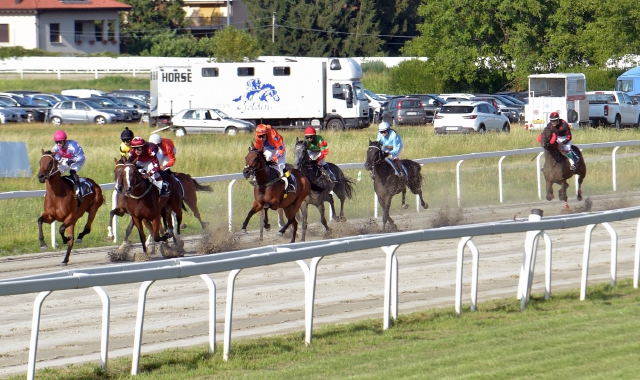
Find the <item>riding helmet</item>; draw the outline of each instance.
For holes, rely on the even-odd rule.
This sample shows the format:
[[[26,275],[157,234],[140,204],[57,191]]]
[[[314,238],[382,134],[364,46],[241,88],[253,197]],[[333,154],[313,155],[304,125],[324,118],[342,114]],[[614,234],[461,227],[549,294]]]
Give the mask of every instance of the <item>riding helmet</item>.
[[[267,133],[268,126],[264,124],[259,124],[256,128],[256,136],[266,135]]]
[[[143,147],[146,142],[142,137],[134,137],[131,143],[131,147],[134,148],[139,147]]]
[[[386,131],[390,129],[390,126],[388,122],[383,121],[383,122],[380,123],[378,127],[379,132],[381,132]]]
[[[59,130],[55,132],[53,137],[54,141],[65,141],[67,140],[67,136],[65,132],[63,130]]]
[[[133,139],[134,137],[134,135],[132,131],[127,127],[125,127],[125,129],[121,134],[121,139],[124,140],[129,139]]]
[[[550,116],[549,120],[551,121],[555,121],[560,119],[559,114],[556,112],[552,112],[550,115]]]
[[[316,135],[316,129],[311,126],[305,128],[304,132],[305,136],[312,136]]]
[[[161,142],[161,138],[159,134],[155,134],[155,133],[149,136],[149,142],[151,142],[155,144],[160,144]]]

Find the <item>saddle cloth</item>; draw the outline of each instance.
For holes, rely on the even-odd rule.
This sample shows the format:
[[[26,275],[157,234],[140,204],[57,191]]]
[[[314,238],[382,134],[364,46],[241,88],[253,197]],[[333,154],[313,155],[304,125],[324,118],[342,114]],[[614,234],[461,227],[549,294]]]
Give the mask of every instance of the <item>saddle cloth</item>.
[[[80,183],[79,187],[80,193],[83,197],[89,195],[93,193],[92,187],[90,182],[89,182],[84,178],[80,177]],[[68,176],[66,176],[62,178],[64,178],[68,181],[73,185],[74,181]]]

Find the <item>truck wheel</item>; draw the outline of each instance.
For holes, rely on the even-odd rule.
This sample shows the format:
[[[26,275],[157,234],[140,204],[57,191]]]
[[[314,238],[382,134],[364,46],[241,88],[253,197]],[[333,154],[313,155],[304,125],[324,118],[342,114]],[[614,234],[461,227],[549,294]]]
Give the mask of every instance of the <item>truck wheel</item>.
[[[617,115],[614,122],[614,126],[616,130],[620,130],[621,128],[621,119],[620,115]]]
[[[332,119],[328,122],[327,127],[327,129],[333,131],[333,132],[342,131],[344,130],[344,125],[340,119]]]
[[[569,111],[568,109],[568,122],[570,123],[574,123],[578,121],[578,114],[574,109],[570,109]]]
[[[176,137],[183,137],[187,134],[185,129],[181,127],[180,127],[176,129],[174,133]]]

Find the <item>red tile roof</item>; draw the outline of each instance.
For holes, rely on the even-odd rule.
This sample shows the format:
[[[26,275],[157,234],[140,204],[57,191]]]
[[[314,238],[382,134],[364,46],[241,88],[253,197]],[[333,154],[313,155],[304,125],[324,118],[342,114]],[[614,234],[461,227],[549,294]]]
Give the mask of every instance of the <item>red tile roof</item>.
[[[100,9],[119,10],[127,10],[132,9],[130,5],[114,0],[73,0],[69,1],[51,0],[0,0],[0,11],[30,11],[53,10],[96,10]]]

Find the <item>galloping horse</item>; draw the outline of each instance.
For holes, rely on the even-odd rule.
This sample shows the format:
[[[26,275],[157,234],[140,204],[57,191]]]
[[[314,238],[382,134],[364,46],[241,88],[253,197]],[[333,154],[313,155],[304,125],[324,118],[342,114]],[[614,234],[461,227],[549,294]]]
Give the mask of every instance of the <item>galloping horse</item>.
[[[180,193],[184,201],[189,207],[201,225],[203,229],[209,226],[207,222],[202,221],[200,213],[197,206],[197,191],[213,192],[211,186],[206,186],[199,183],[188,174],[182,173],[173,173],[179,182]],[[121,217],[128,213],[126,206],[126,199],[125,194],[117,193],[116,200],[116,207],[112,210],[110,212],[108,231],[108,240],[113,241],[115,237],[113,233],[112,225],[114,216],[118,216]],[[132,220],[131,220],[126,230],[124,241],[124,243],[128,243],[128,239],[134,225]],[[117,162],[120,163],[126,163],[123,157]]]
[[[422,181],[421,166],[416,162],[406,159],[400,160],[407,172],[408,176],[396,176],[394,168],[386,161],[380,142],[370,140],[365,163],[365,169],[371,172],[371,175],[374,181],[374,190],[383,209],[383,226],[382,231],[386,231],[386,223],[388,222],[393,230],[398,229],[389,214],[392,197],[398,193],[402,193],[402,207],[406,209],[409,206],[405,203],[406,189],[407,185],[413,194],[419,195],[421,205],[424,209],[428,209],[428,204],[423,200],[421,186]]]
[[[545,127],[540,136],[540,142],[544,150],[545,161],[543,171],[546,183],[546,198],[549,202],[554,198],[553,189],[553,184],[559,184],[561,187],[558,192],[558,196],[560,200],[567,202],[567,196],[566,191],[569,185],[566,181],[575,175],[578,175],[578,184],[577,201],[583,200],[581,186],[587,171],[585,162],[580,150],[577,146],[572,145],[573,153],[579,158],[575,170],[571,170],[569,161],[559,150],[556,144],[551,142],[553,135],[549,127]]]
[[[173,225],[171,215],[171,211],[175,212],[177,223],[176,229],[179,236],[182,218],[182,210],[183,206],[177,183],[169,174],[162,177],[168,184],[170,193],[169,197],[160,197],[157,190],[138,170],[134,161],[120,162],[114,159],[116,165],[114,170],[116,182],[115,186],[116,192],[126,195],[126,210],[132,217],[133,223],[137,227],[144,254],[147,254],[143,224],[151,231],[155,242],[165,242],[171,236],[176,244],[179,244],[179,239],[173,232]],[[161,216],[163,216],[169,225],[169,232],[160,237]]]
[[[316,206],[320,214],[321,222],[327,232],[329,229],[325,216],[324,202],[329,202],[332,214],[336,216],[336,221],[346,221],[343,211],[343,206],[346,198],[352,199],[353,183],[350,179],[345,177],[343,171],[337,166],[332,163],[326,163],[336,178],[336,182],[327,181],[323,176],[317,164],[309,156],[307,147],[304,142],[297,139],[294,149],[294,168],[301,170],[311,183],[311,193],[303,203],[301,208],[303,217],[302,226],[302,235],[301,240],[304,241],[306,233],[308,206],[310,204]],[[336,214],[333,197],[330,191],[333,191],[340,200],[340,213]]]
[[[42,229],[43,222],[51,224],[55,221],[62,222],[59,230],[63,243],[67,244],[67,249],[65,257],[61,264],[63,266],[67,265],[74,242],[74,233],[75,223],[86,211],[88,215],[87,222],[83,230],[78,236],[76,242],[81,243],[84,236],[90,233],[92,223],[100,206],[105,202],[99,185],[89,178],[85,178],[81,186],[89,185],[91,190],[80,203],[75,199],[75,195],[71,181],[63,179],[58,168],[58,162],[52,152],[43,150],[39,165],[38,179],[40,183],[46,183],[46,191],[44,205],[44,211],[38,219],[40,247],[43,251],[47,249]],[[65,229],[68,235],[65,236]]]
[[[247,225],[251,217],[256,213],[260,211],[269,209],[276,210],[280,208],[284,209],[287,220],[286,224],[278,231],[282,235],[285,231],[291,225],[293,229],[291,243],[295,242],[298,223],[295,217],[303,202],[309,194],[311,190],[311,185],[308,179],[300,170],[294,169],[290,170],[291,176],[295,178],[295,192],[287,193],[284,185],[277,170],[269,166],[263,155],[263,149],[258,150],[252,143],[249,152],[245,158],[246,167],[243,170],[243,174],[246,179],[255,178],[254,195],[255,200],[241,228],[241,232],[246,232]],[[289,181],[293,181],[290,176]]]

